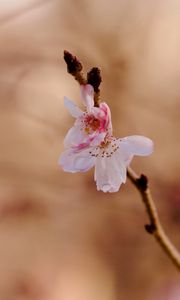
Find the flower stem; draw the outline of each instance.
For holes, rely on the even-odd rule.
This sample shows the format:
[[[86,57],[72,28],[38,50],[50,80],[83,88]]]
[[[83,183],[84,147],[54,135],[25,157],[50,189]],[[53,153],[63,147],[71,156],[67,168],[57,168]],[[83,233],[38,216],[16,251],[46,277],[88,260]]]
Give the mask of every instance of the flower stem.
[[[131,168],[128,168],[127,174],[132,183],[133,183],[140,193],[142,198],[143,203],[144,203],[149,220],[150,224],[144,226],[147,232],[153,235],[164,251],[166,253],[177,268],[180,272],[180,254],[178,251],[169,239],[165,232],[164,231],[162,226],[160,222],[156,207],[152,197],[151,192],[148,186],[148,180],[146,176],[141,174],[140,178]]]

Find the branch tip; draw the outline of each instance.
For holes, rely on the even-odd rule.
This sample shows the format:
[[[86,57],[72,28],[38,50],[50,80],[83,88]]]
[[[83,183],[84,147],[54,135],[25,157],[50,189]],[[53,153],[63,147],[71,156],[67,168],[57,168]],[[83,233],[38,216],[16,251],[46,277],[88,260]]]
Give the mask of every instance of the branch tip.
[[[66,50],[64,50],[64,59],[67,65],[67,69],[70,74],[74,75],[76,73],[81,71],[82,70],[82,66],[81,62],[77,59],[77,57],[73,55],[69,52]]]
[[[70,73],[80,85],[86,85],[87,83],[93,86],[94,90],[94,106],[97,107],[99,106],[100,89],[99,88],[100,85],[102,80],[100,72],[100,69],[96,67],[92,68],[88,73],[86,78],[82,72],[83,67],[81,63],[78,58],[65,49],[64,52],[64,59],[67,65],[67,69],[68,73]]]
[[[99,88],[100,85],[102,81],[102,78],[100,73],[100,69],[96,67],[93,67],[87,74],[87,81],[89,85],[90,83],[93,87],[95,92],[98,93],[100,91]]]

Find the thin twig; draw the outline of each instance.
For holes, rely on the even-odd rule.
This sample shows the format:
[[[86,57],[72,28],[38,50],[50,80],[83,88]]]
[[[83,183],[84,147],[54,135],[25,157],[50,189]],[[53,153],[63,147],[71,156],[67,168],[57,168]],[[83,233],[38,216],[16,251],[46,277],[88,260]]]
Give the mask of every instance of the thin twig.
[[[133,183],[140,193],[142,198],[142,200],[145,206],[147,214],[149,218],[149,224],[145,226],[147,232],[153,235],[164,251],[169,257],[177,268],[180,270],[180,254],[178,251],[169,239],[165,233],[160,222],[158,215],[157,210],[152,197],[151,192],[148,186],[148,180],[146,176],[141,174],[140,178],[131,168],[128,168],[128,170],[127,174],[132,183]]]

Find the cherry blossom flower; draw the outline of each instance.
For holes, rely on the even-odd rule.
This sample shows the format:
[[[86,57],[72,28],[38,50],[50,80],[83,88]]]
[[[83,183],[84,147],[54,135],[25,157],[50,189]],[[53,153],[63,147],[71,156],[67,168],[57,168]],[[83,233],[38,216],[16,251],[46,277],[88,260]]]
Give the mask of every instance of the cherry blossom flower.
[[[147,137],[135,135],[123,138],[115,138],[112,134],[112,126],[110,109],[106,103],[101,103],[99,107],[94,107],[94,92],[93,87],[89,85],[81,86],[81,95],[86,107],[85,113],[72,102],[65,97],[65,105],[71,114],[76,120],[74,125],[68,132],[64,141],[65,150],[60,157],[59,162],[64,171],[73,173],[80,172],[85,172],[95,166],[94,178],[97,186],[97,191],[101,190],[104,192],[117,192],[123,182],[124,184],[126,180],[127,169],[134,155],[144,156],[152,154],[153,148],[153,142]]]
[[[65,106],[73,117],[76,118],[74,126],[69,130],[64,140],[64,144],[65,148],[72,146],[76,146],[80,150],[85,148],[83,147],[88,147],[90,144],[97,145],[104,139],[107,134],[111,134],[112,130],[111,119],[110,111],[108,105],[105,103],[101,103],[99,107],[94,107],[94,90],[91,85],[87,84],[88,85],[81,85],[80,87],[81,97],[86,108],[84,112],[79,108],[70,100],[65,96],[64,101]]]

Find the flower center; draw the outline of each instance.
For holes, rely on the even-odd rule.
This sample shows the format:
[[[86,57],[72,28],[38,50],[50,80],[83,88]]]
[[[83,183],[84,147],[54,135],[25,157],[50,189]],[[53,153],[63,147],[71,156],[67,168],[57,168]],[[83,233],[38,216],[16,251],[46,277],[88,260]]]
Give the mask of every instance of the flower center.
[[[107,140],[104,140],[104,142],[103,140],[99,146],[100,149],[105,149],[107,146],[108,148],[108,146],[111,142]]]
[[[93,131],[97,130],[100,126],[100,120],[99,120],[95,118],[93,118],[89,123],[90,126]]]
[[[107,158],[111,158],[114,153],[119,149],[119,145],[117,144],[117,140],[111,136],[112,137],[107,137],[96,147],[91,151],[89,153],[91,156],[96,157]]]
[[[96,118],[92,115],[88,115],[85,120],[85,129],[84,129],[87,134],[88,134],[92,131],[96,131],[100,126],[100,120]]]

